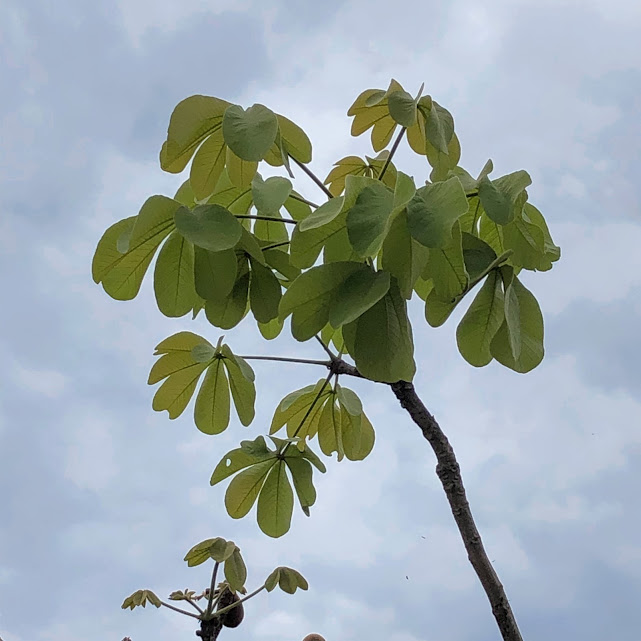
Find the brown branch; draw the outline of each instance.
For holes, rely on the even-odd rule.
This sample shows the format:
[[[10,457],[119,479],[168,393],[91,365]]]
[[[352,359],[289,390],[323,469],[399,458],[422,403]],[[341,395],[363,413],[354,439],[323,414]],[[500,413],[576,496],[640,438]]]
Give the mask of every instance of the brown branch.
[[[454,451],[445,434],[418,396],[412,383],[401,381],[389,385],[402,406],[421,430],[425,439],[430,443],[437,459],[436,473],[442,484],[471,563],[484,589],[490,603],[492,611],[504,641],[523,641],[523,640],[503,586],[490,561],[485,550],[468,502],[459,466]],[[331,368],[333,372],[364,378],[357,368],[340,360],[332,362]]]

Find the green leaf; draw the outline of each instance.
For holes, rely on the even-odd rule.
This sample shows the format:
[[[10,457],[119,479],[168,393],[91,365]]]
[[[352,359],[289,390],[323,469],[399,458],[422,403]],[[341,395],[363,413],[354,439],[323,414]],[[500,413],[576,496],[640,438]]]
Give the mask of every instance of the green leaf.
[[[490,219],[498,224],[505,225],[513,220],[523,206],[520,197],[524,191],[532,182],[528,173],[522,170],[507,175],[492,181],[485,174],[479,181],[479,197],[485,211]]]
[[[209,251],[195,246],[194,262],[195,290],[200,297],[206,300],[217,300],[227,297],[231,292],[236,281],[238,267],[236,253],[233,249],[216,252]]]
[[[278,584],[280,575],[280,568],[276,568],[276,569],[272,571],[265,581],[264,586],[265,584],[265,589],[269,592],[273,591]]]
[[[425,317],[429,325],[434,328],[439,327],[445,323],[460,301],[458,297],[453,300],[447,301],[441,300],[434,289],[426,296],[425,307]]]
[[[212,194],[225,168],[226,152],[226,146],[219,126],[205,141],[198,150],[193,160],[190,172],[190,177],[189,182],[196,199],[202,200]]]
[[[329,223],[335,219],[342,211],[344,201],[344,197],[341,196],[330,199],[315,210],[306,218],[300,223],[298,227],[302,232],[320,227]]]
[[[468,204],[466,196],[460,181],[456,176],[445,181],[434,183],[418,189],[415,196],[408,204],[407,213],[409,231],[413,238],[423,245],[430,248],[444,248],[452,242],[452,228],[457,219],[468,211]]]
[[[519,373],[525,373],[535,368],[542,360],[544,353],[543,339],[544,335],[543,318],[537,300],[527,288],[520,282],[518,278],[514,277],[511,286],[518,302],[518,324],[521,341],[521,349],[518,358],[514,358],[507,322],[505,320],[493,339],[490,347],[492,356],[503,365]]]
[[[454,134],[454,123],[451,114],[444,108],[434,101],[432,101],[431,108],[427,114],[425,130],[426,139],[439,151],[445,154],[449,153],[448,146]]]
[[[217,184],[214,193],[207,199],[207,204],[214,204],[219,205],[229,210],[232,214],[239,215],[246,215],[252,204],[252,196],[249,182],[246,187],[241,188],[235,185],[230,178],[228,169],[224,170]],[[251,182],[251,175],[249,179]]]
[[[349,414],[353,416],[357,416],[361,415],[363,411],[362,402],[356,393],[352,390],[341,386],[336,383],[336,392],[338,400],[342,406],[346,409]]]
[[[279,126],[279,122],[274,112],[261,104],[255,104],[246,110],[237,105],[231,105],[225,111],[222,124],[222,129],[225,142],[235,155],[243,160],[256,162],[263,159],[275,141]]]
[[[225,505],[229,515],[234,519],[238,519],[246,516],[253,506],[256,501],[267,476],[270,471],[279,461],[273,457],[254,464],[238,474],[232,480],[229,485],[225,495]]]
[[[230,211],[218,205],[199,205],[192,210],[182,207],[175,212],[175,222],[177,230],[188,240],[197,246],[207,250],[216,252],[233,248],[241,238],[242,228],[238,220]]]
[[[455,133],[448,144],[447,154],[437,149],[427,140],[425,146],[425,150],[428,161],[433,168],[430,174],[430,180],[433,182],[441,181],[447,179],[451,171],[455,169],[460,158],[461,151],[459,141]]]
[[[161,602],[155,593],[150,590],[139,590],[134,593],[125,599],[121,607],[123,609],[129,609],[133,610],[135,607],[140,606],[145,607],[147,602],[148,602],[158,608],[161,607]]]
[[[231,556],[236,548],[235,544],[220,537],[205,540],[192,547],[187,553],[184,558],[190,568],[200,565],[210,559],[215,561],[221,563]]]
[[[106,293],[117,300],[132,300],[139,292],[143,277],[160,243],[174,228],[174,214],[181,206],[177,201],[163,196],[151,196],[143,205],[135,220],[130,218],[119,222],[107,229],[98,244],[92,263],[92,273],[94,282],[101,283]],[[128,234],[131,229],[127,252],[123,254],[117,249],[118,242],[123,234]]]
[[[223,115],[230,103],[213,97],[198,95],[194,95],[183,100],[176,106],[171,116],[166,141],[163,145],[160,155],[160,162],[162,169],[171,173],[180,173],[186,166],[201,142],[221,126]]]
[[[281,300],[281,285],[271,269],[263,266],[258,262],[251,260],[251,273],[249,293],[251,310],[258,322],[266,323],[277,317],[279,312],[279,304]]]
[[[514,285],[514,278],[506,288],[504,299],[504,318],[512,356],[515,361],[519,361],[522,346],[521,343],[520,310],[519,299],[517,293],[517,289]]]
[[[296,124],[284,116],[277,114],[279,129],[279,134],[284,151],[290,156],[296,160],[304,164],[311,162],[312,158],[312,146],[310,140],[301,127]]]
[[[346,184],[346,180],[348,176],[362,176],[367,170],[367,164],[362,158],[355,156],[348,156],[335,163],[334,166],[325,179],[324,184],[328,185],[330,191],[335,198],[344,192]]]
[[[287,467],[284,461],[280,460],[270,471],[258,497],[257,520],[260,529],[269,536],[277,538],[285,534],[290,528],[293,511],[293,491],[286,472]]]
[[[279,318],[275,318],[267,323],[257,323],[260,332],[263,337],[267,340],[273,340],[279,336],[285,324]]]
[[[335,291],[329,306],[329,322],[335,329],[355,320],[379,301],[388,291],[390,287],[390,273],[383,271],[376,272],[366,265],[362,265],[359,269],[350,274]]]
[[[154,384],[165,378],[167,379],[156,392],[152,405],[153,409],[157,411],[168,410],[170,419],[174,419],[182,413],[194,393],[198,380],[209,363],[195,361],[191,351],[199,345],[210,344],[203,338],[190,332],[181,332],[166,339],[157,346],[155,355],[163,355],[153,366],[148,379],[148,384]]]
[[[372,425],[367,417],[364,413],[354,416],[348,412],[346,407],[341,407],[341,421],[343,445],[345,456],[352,461],[357,461],[365,459],[372,451],[375,441],[375,433]]]
[[[223,329],[230,329],[236,326],[244,317],[247,311],[248,296],[250,276],[248,271],[243,270],[239,275],[233,288],[230,294],[225,299],[208,300],[205,307],[205,312],[208,320],[211,324]]]
[[[471,281],[473,281],[498,257],[490,245],[478,237],[463,231],[462,236],[462,244],[465,267]]]
[[[331,456],[332,452],[337,452],[337,457],[338,461],[342,460],[344,453],[342,440],[341,413],[340,407],[337,407],[334,395],[330,395],[326,401],[320,413],[318,428],[318,440],[321,451],[327,456]]]
[[[290,246],[291,264],[299,268],[304,269],[312,266],[316,261],[323,247],[335,236],[345,229],[345,225],[346,217],[345,213],[342,213],[329,223],[317,228],[301,231],[297,225],[292,235]]]
[[[201,363],[210,362],[214,358],[218,351],[208,342],[204,342],[193,347],[190,353],[191,358],[196,362]]]
[[[329,321],[329,315],[330,305],[334,292],[347,277],[360,268],[359,263],[347,262],[336,262],[310,269],[299,276],[290,286],[281,299],[279,311],[280,318],[285,320],[291,313],[292,317],[291,327],[293,336],[299,341],[304,341],[310,339],[323,328]]]
[[[233,354],[227,345],[223,345],[221,351],[222,355],[226,357],[222,359],[227,371],[229,378],[229,384],[238,416],[241,422],[245,426],[250,425],[254,418],[255,414],[255,406],[256,392],[253,380],[253,370],[249,368],[251,372],[252,378],[249,378],[246,371],[241,368],[250,366],[246,362]],[[243,366],[239,366],[239,362],[243,362]]]
[[[416,121],[416,102],[412,96],[405,91],[395,91],[388,95],[388,105],[389,113],[396,122],[403,127],[410,127],[414,125]]]
[[[232,591],[238,592],[243,590],[247,577],[247,572],[245,563],[238,547],[235,548],[231,555],[225,560],[224,571],[225,577]]]
[[[312,467],[309,461],[299,457],[290,456],[285,458],[285,462],[292,476],[294,486],[300,505],[304,508],[313,506],[316,500],[316,491],[313,485],[312,479],[313,475],[312,471]]]
[[[301,270],[293,266],[290,261],[290,257],[288,253],[276,248],[269,249],[264,252],[264,257],[267,264],[274,269],[277,274],[281,278],[288,281],[292,281],[300,275]]]
[[[512,222],[502,228],[504,245],[506,249],[512,249],[513,253],[509,260],[513,265],[529,269],[537,269],[540,264],[545,261],[545,239],[543,229],[527,221],[524,215],[517,215]]]
[[[493,338],[504,320],[504,299],[499,272],[495,270],[489,274],[457,328],[456,337],[459,350],[467,362],[476,367],[486,366],[492,359],[490,347]]]
[[[183,316],[192,310],[196,294],[194,282],[194,246],[175,230],[170,235],[161,249],[156,263],[154,275],[154,291],[159,310],[167,317],[178,317]]]
[[[260,174],[256,174],[253,179],[251,184],[253,201],[258,213],[266,215],[272,215],[278,212],[292,192],[292,182],[286,178],[275,176],[263,180]]]
[[[544,218],[540,211],[535,207],[529,203],[525,203],[522,215],[524,221],[533,225],[539,228],[543,234],[544,241],[543,243],[544,253],[537,265],[536,269],[542,271],[546,271],[552,268],[552,263],[559,260],[561,253],[560,249],[553,241]]]
[[[326,468],[320,459],[311,449],[306,442],[305,449],[299,454],[307,460],[322,473],[326,473]],[[289,457],[290,451],[295,451],[290,447],[285,455],[286,461]],[[300,450],[294,450],[297,452]]]
[[[265,257],[258,240],[255,235],[243,228],[241,239],[238,245],[238,249],[243,251],[246,255],[262,265],[266,265]]]
[[[394,219],[383,244],[381,264],[384,270],[388,271],[397,279],[401,294],[405,299],[410,299],[415,284],[426,265],[429,257],[429,249],[412,238],[409,232],[406,210],[402,210]]]
[[[244,441],[240,448],[232,450],[226,454],[216,466],[210,480],[210,485],[216,485],[230,476],[243,469],[264,461],[276,459],[276,453],[267,449],[265,445],[265,441],[263,436],[259,436],[252,442],[248,441]],[[253,443],[255,448],[243,447],[242,445],[248,443]]]
[[[426,270],[434,283],[434,294],[446,302],[452,302],[466,290],[469,281],[465,266],[462,245],[462,236],[460,230],[460,226],[457,222],[452,229],[453,241],[443,249],[431,249]]]
[[[404,173],[399,171],[397,174],[394,190],[393,211],[396,211],[406,206],[413,198],[416,192],[416,187],[413,178]]]
[[[389,291],[383,298],[360,317],[357,322],[354,346],[354,351],[350,351],[360,372],[363,376],[372,380],[391,383],[401,380],[412,381],[416,368],[413,356],[413,344],[411,328],[407,315],[406,302],[401,296],[396,283],[393,278]]]
[[[294,594],[297,588],[304,590],[308,590],[308,583],[301,574],[292,568],[284,567],[279,567],[279,587],[285,592],[289,594]]]
[[[221,358],[216,358],[208,369],[196,400],[194,415],[196,425],[202,433],[213,435],[222,433],[228,427],[230,418],[230,403],[229,386]]]
[[[226,158],[225,162],[228,176],[232,184],[236,187],[243,190],[250,190],[253,179],[257,172],[258,162],[247,161],[240,158],[229,148],[226,149]]]
[[[380,250],[390,224],[390,217],[394,201],[394,194],[379,181],[364,188],[359,194],[354,205],[349,210],[347,214],[347,229],[350,242],[360,256],[375,256]]]

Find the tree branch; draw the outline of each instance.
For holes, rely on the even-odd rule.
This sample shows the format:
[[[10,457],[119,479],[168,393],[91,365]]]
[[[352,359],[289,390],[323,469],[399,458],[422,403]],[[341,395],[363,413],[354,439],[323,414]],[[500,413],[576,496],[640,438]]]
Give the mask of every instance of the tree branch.
[[[488,557],[468,503],[459,465],[452,447],[443,431],[418,396],[412,383],[400,381],[389,385],[402,406],[421,430],[425,439],[430,443],[437,459],[436,473],[442,484],[471,563],[483,587],[491,606],[492,611],[504,641],[523,641],[523,640],[503,586]],[[340,359],[331,364],[332,372],[364,378],[356,368]]]

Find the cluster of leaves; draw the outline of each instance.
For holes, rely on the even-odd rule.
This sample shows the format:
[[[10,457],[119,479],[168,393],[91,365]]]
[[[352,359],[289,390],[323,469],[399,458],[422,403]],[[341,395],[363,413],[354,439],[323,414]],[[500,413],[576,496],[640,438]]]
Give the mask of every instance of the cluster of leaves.
[[[188,551],[184,559],[191,568],[211,560],[215,563],[212,580],[213,584],[217,575],[218,566],[223,564],[225,581],[219,583],[213,595],[209,595],[209,590],[205,590],[198,594],[194,590],[186,589],[172,592],[168,598],[172,601],[186,601],[192,604],[204,598],[209,602],[206,609],[199,608],[200,616],[192,615],[204,620],[217,616],[230,609],[231,606],[216,609],[217,602],[227,591],[234,595],[248,593],[245,585],[247,577],[247,569],[239,547],[233,542],[220,537],[203,540]],[[263,585],[246,598],[256,595],[263,589],[271,593],[277,586],[289,594],[294,594],[297,589],[308,590],[308,582],[297,570],[284,566],[279,566],[269,574]],[[139,606],[146,607],[147,602],[159,609],[163,605],[168,606],[151,590],[143,589],[135,592],[126,598],[122,605],[122,609],[133,609]],[[231,603],[237,602],[234,598]]]
[[[495,360],[516,372],[528,372],[543,359],[543,321],[537,301],[520,279],[522,270],[547,271],[560,256],[541,212],[528,202],[529,175],[523,170],[492,179],[493,165],[489,160],[476,178],[459,166],[461,150],[450,112],[421,91],[414,98],[393,80],[387,89],[371,89],[360,94],[349,110],[354,137],[370,130],[375,157],[349,156],[338,161],[323,181],[329,200],[318,206],[296,193],[288,176],[261,177],[259,163],[284,168],[292,178],[292,163],[304,168],[312,160],[311,142],[299,126],[259,104],[246,109],[216,98],[192,95],[175,108],[160,155],[161,168],[176,174],[192,160],[189,178],[172,198],[156,195],[146,200],[139,214],[110,226],[98,244],[93,263],[93,278],[114,298],[125,301],[137,295],[145,273],[160,246],[154,272],[154,291],[160,312],[172,318],[203,311],[211,324],[226,331],[238,325],[250,311],[265,339],[277,337],[290,316],[292,337],[303,342],[319,336],[353,361],[363,377],[382,382],[411,381],[416,371],[412,329],[406,303],[416,295],[425,302],[425,318],[432,327],[440,327],[476,285],[481,285],[456,330],[460,354],[475,367]],[[212,485],[236,473],[226,493],[226,507],[235,519],[245,515],[257,501],[259,527],[272,536],[281,536],[290,526],[294,490],[305,514],[316,499],[311,468],[325,469],[307,443],[316,436],[322,453],[361,461],[372,449],[375,434],[356,395],[328,379],[288,395],[277,408],[270,432],[274,450],[260,437],[227,454],[212,476]],[[152,406],[174,418],[183,412],[204,372],[205,376],[195,403],[195,425],[208,435],[220,433],[229,426],[231,398],[241,423],[248,426],[254,417],[254,374],[247,362],[220,341],[216,347],[198,335],[181,332],[160,343],[149,383],[162,382]],[[430,179],[421,186],[395,166],[391,159],[402,138],[431,165]],[[287,440],[272,435],[286,425]]]

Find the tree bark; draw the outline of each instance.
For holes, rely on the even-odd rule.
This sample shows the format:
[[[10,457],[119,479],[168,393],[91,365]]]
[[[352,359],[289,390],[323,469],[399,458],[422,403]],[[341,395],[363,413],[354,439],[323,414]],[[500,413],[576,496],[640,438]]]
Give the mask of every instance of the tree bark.
[[[389,384],[400,403],[421,430],[424,437],[430,444],[437,458],[436,472],[442,484],[471,563],[483,587],[491,606],[492,612],[504,641],[523,641],[523,640],[503,586],[490,561],[485,550],[468,502],[459,466],[453,448],[432,414],[427,409],[417,394],[412,382],[401,381]],[[335,359],[329,368],[337,374],[344,374],[364,378],[356,368],[340,359]]]

